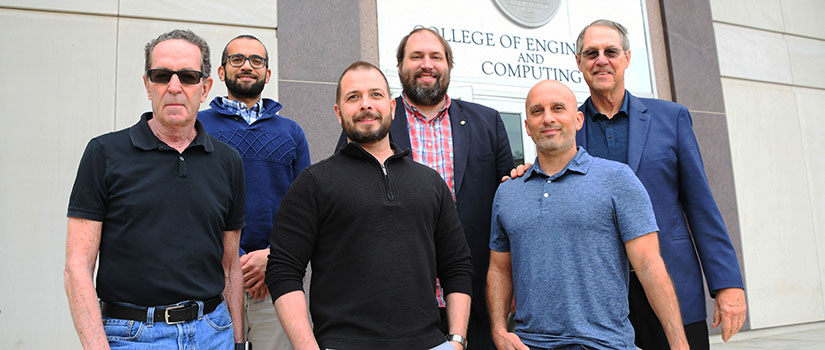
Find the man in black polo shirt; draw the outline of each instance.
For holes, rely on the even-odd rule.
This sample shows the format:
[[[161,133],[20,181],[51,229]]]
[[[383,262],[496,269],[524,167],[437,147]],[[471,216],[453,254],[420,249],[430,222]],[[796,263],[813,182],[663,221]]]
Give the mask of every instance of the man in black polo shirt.
[[[89,142],[82,158],[69,203],[65,285],[74,324],[84,348],[145,348],[152,345],[167,348],[229,348],[242,341],[241,272],[238,251],[240,231],[244,224],[244,186],[241,159],[235,150],[207,134],[196,118],[198,109],[211,88],[209,50],[205,41],[191,31],[176,30],[161,35],[146,45],[144,82],[153,111],[144,113],[136,124],[130,128],[96,137]],[[95,285],[91,279],[98,253],[100,262]]]

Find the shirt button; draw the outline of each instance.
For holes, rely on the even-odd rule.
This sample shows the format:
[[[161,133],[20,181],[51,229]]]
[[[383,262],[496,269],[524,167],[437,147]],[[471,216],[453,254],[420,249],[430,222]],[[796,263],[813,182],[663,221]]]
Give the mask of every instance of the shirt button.
[[[549,195],[548,193],[544,193],[544,195],[542,195],[546,198],[550,196]]]
[[[545,182],[550,183],[553,181],[549,179]]]

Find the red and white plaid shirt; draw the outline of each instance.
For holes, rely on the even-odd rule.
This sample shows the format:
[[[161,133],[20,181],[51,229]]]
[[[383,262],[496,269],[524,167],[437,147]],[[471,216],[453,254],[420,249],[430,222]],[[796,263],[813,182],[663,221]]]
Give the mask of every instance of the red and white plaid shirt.
[[[428,120],[417,108],[409,104],[406,98],[402,96],[406,114],[412,155],[414,160],[435,170],[439,173],[450,189],[453,199],[455,199],[453,163],[453,144],[452,133],[448,110],[451,103],[450,97],[445,97],[445,104],[432,119]]]
[[[455,199],[454,179],[453,144],[452,133],[448,110],[452,100],[447,96],[443,107],[430,121],[415,107],[409,104],[406,97],[402,95],[410,139],[411,151],[414,161],[427,166],[437,171],[441,176],[450,189],[454,201]],[[437,286],[436,297],[440,308],[446,306],[442,289],[438,280],[436,280]]]

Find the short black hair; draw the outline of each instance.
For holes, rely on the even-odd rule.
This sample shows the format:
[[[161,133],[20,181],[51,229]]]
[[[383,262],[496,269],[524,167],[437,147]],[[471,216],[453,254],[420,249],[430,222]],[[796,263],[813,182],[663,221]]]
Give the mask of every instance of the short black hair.
[[[374,69],[380,73],[386,85],[388,95],[390,90],[388,82],[386,77],[382,71],[375,65],[371,63],[364,61],[356,61],[347,67],[340,76],[338,80],[336,92],[336,104],[340,102],[341,92],[341,85],[342,79],[345,74],[350,71],[357,70],[369,70]]]
[[[267,69],[269,63],[268,56],[268,51],[266,47],[261,40],[256,37],[252,35],[247,34],[243,34],[237,36],[228,42],[227,43],[222,51],[221,66],[225,66],[228,60],[228,53],[227,49],[229,44],[234,41],[238,39],[246,39],[255,40],[259,42],[264,47],[265,53],[265,58],[266,59],[265,64]]]

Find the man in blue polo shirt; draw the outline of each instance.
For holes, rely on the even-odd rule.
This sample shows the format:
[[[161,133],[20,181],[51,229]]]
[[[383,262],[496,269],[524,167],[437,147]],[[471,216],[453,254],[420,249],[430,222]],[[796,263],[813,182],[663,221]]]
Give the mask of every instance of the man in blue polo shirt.
[[[522,177],[504,182],[497,191],[494,201],[490,245],[490,264],[487,279],[487,296],[494,342],[499,349],[572,349],[591,348],[634,349],[633,329],[628,319],[627,285],[628,281],[628,258],[634,266],[666,331],[671,349],[687,349],[676,294],[659,253],[656,221],[645,189],[627,166],[617,162],[592,157],[575,143],[575,133],[582,127],[583,115],[577,109],[575,97],[571,90],[559,82],[547,80],[539,83],[530,90],[526,102],[526,127],[537,148],[537,161]],[[506,318],[513,293],[516,301],[514,333],[507,332]]]
[[[198,109],[211,88],[209,49],[205,41],[190,30],[175,30],[159,36],[145,45],[145,73],[143,80],[152,108],[133,127],[92,138],[83,154],[68,205],[68,229],[66,247],[65,286],[73,321],[83,348],[105,349],[109,347],[123,349],[170,348],[225,349],[242,344],[242,280],[238,249],[240,231],[244,224],[244,181],[241,159],[235,150],[207,134],[196,118]],[[92,277],[97,259],[99,264],[95,283]]]

